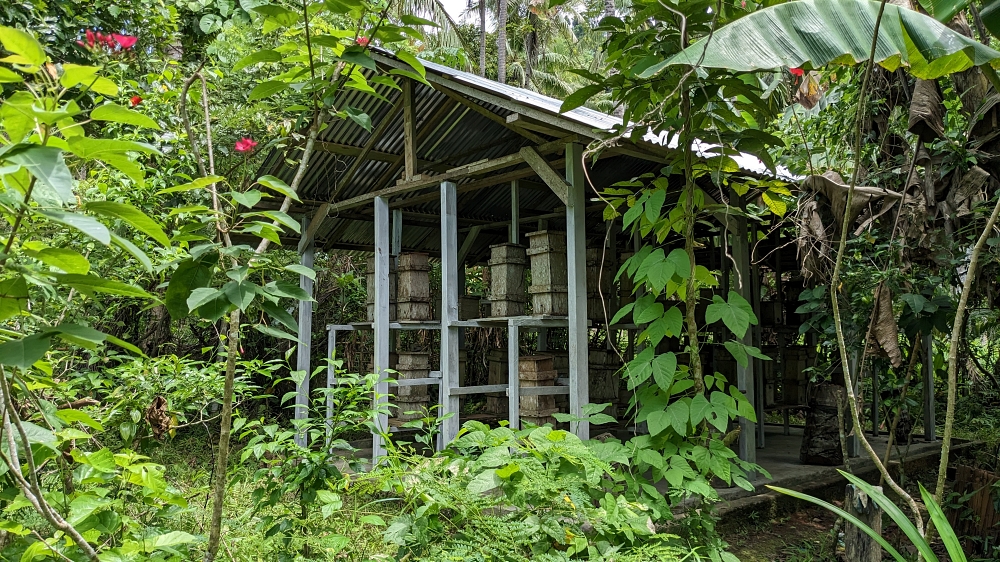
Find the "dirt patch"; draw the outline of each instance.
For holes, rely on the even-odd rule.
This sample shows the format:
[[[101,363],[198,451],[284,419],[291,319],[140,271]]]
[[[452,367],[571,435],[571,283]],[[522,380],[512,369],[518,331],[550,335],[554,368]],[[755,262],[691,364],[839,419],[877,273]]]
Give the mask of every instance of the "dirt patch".
[[[745,527],[727,534],[725,538],[730,544],[730,550],[743,562],[783,562],[832,560],[831,532],[837,517],[830,512],[819,508],[809,508],[769,521],[748,521]]]

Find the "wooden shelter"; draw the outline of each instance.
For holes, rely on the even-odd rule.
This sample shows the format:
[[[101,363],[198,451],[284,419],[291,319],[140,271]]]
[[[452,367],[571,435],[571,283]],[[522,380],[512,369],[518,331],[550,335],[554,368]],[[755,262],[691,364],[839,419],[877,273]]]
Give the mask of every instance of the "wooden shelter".
[[[519,427],[523,397],[565,396],[569,414],[580,417],[589,400],[591,370],[610,369],[591,365],[590,334],[604,324],[601,301],[592,289],[588,308],[588,247],[609,264],[613,276],[623,255],[639,245],[622,235],[620,223],[605,222],[598,191],[615,183],[659,170],[671,150],[659,142],[623,142],[602,150],[596,160],[582,158],[585,144],[607,138],[619,119],[585,108],[559,113],[560,101],[425,61],[429,85],[403,77],[401,90],[374,84],[384,101],[349,89],[341,92],[334,106],[357,108],[372,117],[370,132],[350,120],[339,120],[319,134],[317,152],[299,189],[301,203],[290,210],[304,218],[299,247],[303,264],[311,266],[315,248],[362,251],[374,254],[370,323],[328,326],[328,353],[334,352],[338,332],[370,328],[374,333],[373,369],[382,374],[390,365],[390,332],[397,330],[440,330],[440,363],[416,378],[398,378],[393,393],[408,386],[438,386],[439,415],[456,414],[443,422],[440,444],[450,441],[460,429],[459,398],[466,394],[505,393],[510,426]],[[466,318],[458,313],[465,265],[486,263],[500,244],[526,246],[527,225],[564,232],[566,276],[550,275],[553,283],[535,290],[557,311],[564,301],[566,314],[523,314]],[[747,218],[732,216],[705,233],[698,261],[723,271],[724,290],[735,289],[752,303],[759,318],[770,318],[779,339],[798,332],[794,303],[782,297],[782,273],[797,269],[794,251],[761,253],[767,256],[752,265]],[[441,262],[440,308],[434,317],[408,321],[397,319],[396,286],[404,274],[393,266],[400,253],[423,253]],[[507,328],[507,381],[464,387],[459,379],[461,330],[478,327]],[[566,375],[523,387],[520,381],[519,332],[538,330],[539,354],[544,352],[546,330],[564,327],[568,334]],[[731,365],[738,386],[762,412],[767,402],[761,362],[754,360],[746,367]],[[312,302],[299,303],[298,369],[310,372]],[[740,419],[739,457],[752,462],[763,439],[763,429],[749,419]],[[777,296],[768,315],[762,311],[761,266],[776,276]],[[295,169],[277,151],[264,164],[263,171],[290,181]],[[386,51],[375,51],[374,58],[383,71],[410,67]],[[296,417],[306,417],[310,380],[307,376],[298,388]],[[629,294],[613,289],[605,305],[609,318]],[[574,422],[570,429],[583,439],[591,435],[587,422]],[[760,328],[747,333],[746,342],[763,347]],[[374,457],[385,452],[380,435],[373,436]],[[387,380],[378,384],[377,395],[386,396],[390,390]],[[610,327],[634,336],[637,326]],[[302,276],[302,289],[312,293],[312,280]],[[595,280],[600,263],[591,263],[590,277]],[[763,243],[768,248],[781,248],[777,239]],[[390,421],[383,415],[377,423],[386,430]],[[680,188],[682,178],[672,177],[671,185]],[[326,383],[337,384],[331,368]],[[712,367],[723,365],[712,356]],[[733,262],[739,274],[729,274]]]

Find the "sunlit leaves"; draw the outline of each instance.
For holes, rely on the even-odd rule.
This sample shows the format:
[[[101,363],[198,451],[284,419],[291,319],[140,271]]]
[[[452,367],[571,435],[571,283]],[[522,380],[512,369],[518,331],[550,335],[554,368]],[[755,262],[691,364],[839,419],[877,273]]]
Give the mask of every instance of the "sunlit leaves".
[[[716,294],[713,298],[713,302],[706,308],[706,323],[711,324],[721,320],[738,338],[744,337],[750,325],[758,322],[750,304],[741,296],[734,291],[729,291],[728,301]]]
[[[33,66],[38,66],[45,62],[46,55],[41,45],[33,36],[26,32],[12,27],[0,26],[0,42],[5,50],[23,59],[21,64],[25,64]]]
[[[119,123],[160,130],[161,128],[154,120],[142,113],[113,103],[106,103],[95,108],[91,111],[90,116],[93,120]]]
[[[73,189],[73,179],[67,166],[61,149],[53,147],[42,146],[31,144],[20,144],[11,146],[0,152],[0,159],[23,167],[36,179],[38,184],[36,188],[43,201],[58,201],[64,204],[69,203],[75,200]]]

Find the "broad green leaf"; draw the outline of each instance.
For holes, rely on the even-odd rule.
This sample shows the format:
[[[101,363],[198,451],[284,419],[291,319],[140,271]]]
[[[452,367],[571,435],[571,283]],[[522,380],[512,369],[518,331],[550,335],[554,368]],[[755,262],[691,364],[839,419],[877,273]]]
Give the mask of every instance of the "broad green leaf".
[[[38,212],[53,221],[74,228],[96,240],[104,245],[109,245],[111,241],[111,235],[109,230],[102,224],[93,218],[89,216],[77,213],[45,210],[41,210]]]
[[[98,121],[113,122],[160,130],[161,128],[154,120],[142,113],[113,103],[108,103],[99,106],[93,109],[90,114],[91,119]]]
[[[255,101],[269,97],[287,89],[288,85],[287,83],[283,81],[272,80],[259,83],[252,89],[248,97],[248,101]]]
[[[33,66],[40,66],[45,62],[46,58],[45,52],[41,45],[33,36],[26,32],[12,27],[0,26],[0,44],[8,51],[16,55],[23,57]]]
[[[128,297],[147,298],[152,298],[152,296],[144,290],[136,286],[92,275],[68,274],[57,274],[55,276],[58,282],[72,287],[85,294],[89,294],[93,292],[109,294]]]
[[[248,208],[253,208],[260,200],[262,195],[260,191],[256,190],[249,190],[249,191],[242,193],[234,191],[230,192],[229,194],[233,199],[238,204]]]
[[[257,182],[262,185],[285,196],[290,198],[295,201],[300,201],[295,191],[282,180],[272,175],[266,175],[259,178]]]
[[[359,46],[350,46],[338,58],[348,63],[373,71],[378,70],[375,61],[365,51],[365,49]],[[423,74],[418,74],[419,80],[423,81]],[[424,66],[420,65],[421,69]]]
[[[98,139],[81,136],[66,140],[69,148],[77,157],[88,159],[103,159],[110,155],[124,155],[130,152],[159,153],[154,147],[148,144],[130,141],[107,139]]]
[[[152,273],[153,269],[153,265],[148,255],[129,240],[116,234],[111,233],[112,244],[122,249],[134,257],[144,268],[148,272]]]
[[[372,131],[372,122],[371,118],[367,113],[352,107],[345,107],[344,112],[350,119],[367,131]]]
[[[0,281],[0,321],[13,317],[28,309],[28,289],[26,281],[23,276],[18,275],[14,277]]]
[[[23,78],[20,75],[13,71],[4,67],[0,67],[0,84],[5,83],[18,83],[23,82]]]
[[[707,418],[709,413],[712,409],[712,405],[705,397],[703,394],[697,394],[691,399],[690,408],[691,423],[696,426],[703,420]]]
[[[776,215],[780,217],[783,217],[787,209],[787,205],[783,199],[779,195],[772,190],[768,190],[761,194],[761,198],[769,209]]]
[[[296,319],[287,311],[271,301],[265,299],[260,302],[261,308],[272,318],[293,332],[298,332],[298,327]]]
[[[670,404],[667,408],[667,413],[669,417],[671,426],[678,435],[687,436],[688,423],[691,417],[689,405],[687,399],[680,399]]]
[[[165,549],[185,544],[190,544],[196,541],[196,537],[182,531],[172,531],[164,534],[149,536],[144,536],[140,543],[144,553],[151,553],[158,550]]]
[[[17,145],[4,153],[0,158],[14,164],[22,165],[33,176],[37,179],[36,190],[43,191],[42,195],[49,200],[55,200],[65,204],[75,201],[73,189],[73,178],[65,162],[62,150],[54,147],[35,145]]]
[[[286,297],[298,300],[311,301],[313,300],[310,295],[297,285],[282,281],[268,283],[263,289],[267,293],[279,297]]]
[[[983,1],[983,6],[980,12],[980,17],[984,25],[994,37],[1000,37],[1000,1],[994,0]]]
[[[467,486],[467,492],[474,494],[483,494],[502,485],[502,480],[496,475],[496,470],[491,468],[480,473],[471,480]]]
[[[71,88],[80,84],[88,85],[94,81],[100,69],[93,66],[86,66],[69,63],[62,64],[62,74],[60,77],[60,84],[66,88]]]
[[[49,247],[33,253],[30,256],[50,266],[61,270],[66,273],[85,274],[89,272],[90,268],[90,263],[84,256],[74,250],[66,248],[59,248]]]
[[[52,450],[57,451],[58,437],[48,429],[39,426],[33,423],[26,421],[22,421],[21,424],[22,425],[29,444],[34,445],[41,445]],[[15,439],[21,443],[19,432],[15,432]]]
[[[43,358],[51,343],[51,336],[44,334],[36,334],[22,338],[13,340],[0,344],[0,364],[26,370],[37,361]]]
[[[253,64],[264,62],[268,63],[281,62],[283,56],[275,50],[261,50],[245,57],[239,61],[233,66],[232,71],[235,72]]]
[[[767,70],[783,68],[819,68],[831,64],[856,64],[868,60],[880,2],[869,0],[800,0],[764,8],[716,29],[711,36],[692,45],[666,61],[671,65],[678,64],[743,71]],[[1000,53],[956,32],[929,16],[887,2],[884,9],[875,51],[875,62],[890,71],[906,66],[915,77],[929,80],[985,64],[995,65]]]
[[[89,84],[89,89],[97,93],[107,96],[116,96],[118,93],[118,85],[106,77],[99,77],[91,84]]]
[[[315,280],[316,276],[316,273],[314,269],[300,264],[292,264],[284,267],[287,270],[293,272],[299,275],[308,277],[310,279]]]
[[[396,57],[410,66],[421,76],[426,76],[426,71],[424,66],[417,57],[403,50],[398,50],[396,53]]]
[[[206,187],[214,183],[225,182],[225,178],[221,176],[213,176],[215,175],[195,179],[191,182],[164,189],[157,192],[157,195],[161,195],[179,192],[183,192]]]
[[[676,355],[672,352],[668,352],[658,355],[651,363],[652,371],[654,380],[659,388],[666,392],[668,392],[673,382],[676,371],[677,363]]]
[[[646,420],[650,436],[656,436],[671,426],[671,419],[667,412],[662,410],[661,410],[650,413]]]
[[[582,106],[591,98],[606,89],[600,84],[590,84],[575,91],[564,99],[560,108],[560,112],[564,113]]]
[[[230,302],[242,310],[246,310],[253,301],[257,291],[257,286],[250,282],[240,282],[232,281],[225,284],[222,290]]]
[[[177,268],[170,277],[170,281],[164,296],[164,303],[173,320],[178,320],[187,316],[189,312],[187,301],[194,289],[206,287],[212,279],[215,263],[218,259],[218,254],[213,252],[201,256],[197,259],[188,259],[179,263]]]
[[[80,423],[87,427],[96,431],[105,431],[102,425],[85,412],[77,409],[60,409],[55,412],[55,416],[65,423],[69,424],[76,423]]]
[[[261,324],[255,324],[254,328],[262,333],[270,336],[289,340],[296,343],[299,341],[297,336],[272,327]]]
[[[219,297],[221,293],[219,289],[207,287],[201,287],[193,290],[187,300],[187,307],[189,312],[196,310],[205,304]]]
[[[145,234],[165,247],[169,247],[170,243],[167,235],[159,224],[139,209],[129,204],[109,201],[96,201],[87,203],[86,209],[92,212],[103,215],[121,219],[136,229]]]

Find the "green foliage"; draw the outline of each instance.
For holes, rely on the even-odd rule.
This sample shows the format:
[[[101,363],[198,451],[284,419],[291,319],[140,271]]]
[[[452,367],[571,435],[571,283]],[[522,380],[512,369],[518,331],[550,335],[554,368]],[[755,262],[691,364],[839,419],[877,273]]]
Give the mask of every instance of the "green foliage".
[[[629,498],[623,493],[624,469],[630,464],[629,449],[619,442],[583,442],[571,433],[546,427],[512,430],[506,427],[492,428],[478,422],[467,422],[458,438],[445,450],[429,458],[391,454],[389,464],[367,476],[378,480],[385,491],[397,495],[404,508],[400,515],[386,524],[385,539],[399,546],[398,555],[430,560],[458,557],[470,560],[558,560],[614,557],[621,560],[640,559],[655,554],[665,560],[679,560],[692,553],[677,537],[661,533],[657,525],[672,518],[670,512]]]

